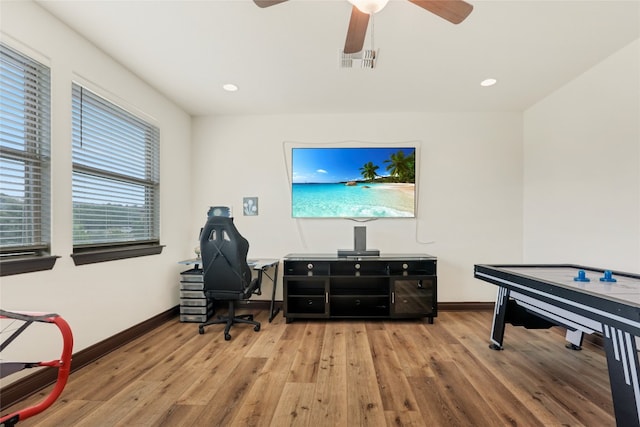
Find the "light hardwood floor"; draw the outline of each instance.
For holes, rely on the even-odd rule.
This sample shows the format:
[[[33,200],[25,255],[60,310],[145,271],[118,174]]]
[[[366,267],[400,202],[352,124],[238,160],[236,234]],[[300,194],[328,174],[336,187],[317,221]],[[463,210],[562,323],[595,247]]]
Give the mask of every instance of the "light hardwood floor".
[[[587,343],[581,352],[564,348],[564,334],[559,328],[532,330],[507,326],[504,352],[488,349],[491,312],[441,312],[432,326],[425,321],[296,321],[287,325],[280,314],[269,324],[265,310],[255,316],[263,325],[257,334],[250,325],[233,326],[231,342],[223,341],[222,326],[209,326],[204,335],[197,334],[197,325],[171,321],[71,375],[63,394],[53,406],[41,414],[19,423],[20,427],[37,426],[343,426],[615,426],[604,350]],[[4,412],[32,404],[46,394],[46,390]]]

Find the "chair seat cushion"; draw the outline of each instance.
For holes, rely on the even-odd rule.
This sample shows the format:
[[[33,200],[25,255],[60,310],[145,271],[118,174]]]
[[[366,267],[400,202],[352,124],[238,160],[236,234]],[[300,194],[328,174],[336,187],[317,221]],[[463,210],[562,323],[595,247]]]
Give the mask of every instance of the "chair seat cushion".
[[[249,299],[254,292],[257,288],[259,284],[257,278],[251,281],[248,287],[243,290],[242,292],[225,290],[205,290],[205,295],[209,298],[221,300],[238,300]]]

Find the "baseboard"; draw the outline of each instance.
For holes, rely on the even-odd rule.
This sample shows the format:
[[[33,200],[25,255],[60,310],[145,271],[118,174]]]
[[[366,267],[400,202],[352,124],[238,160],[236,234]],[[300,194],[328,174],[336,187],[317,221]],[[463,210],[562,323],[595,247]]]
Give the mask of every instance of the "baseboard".
[[[147,333],[151,330],[178,316],[179,312],[179,305],[170,309],[87,348],[72,355],[71,373],[95,361],[114,350],[131,341]],[[20,379],[0,389],[1,400],[0,405],[0,411],[4,411],[8,407],[34,394],[55,382],[57,378],[57,369],[41,369],[36,372]]]
[[[494,302],[438,302],[438,311],[493,311],[494,307]]]
[[[492,311],[494,308],[494,302],[438,302],[438,311]],[[251,299],[249,300],[244,300],[236,302],[238,307],[249,306],[259,309],[270,309],[270,300],[257,300]],[[282,307],[282,301],[276,301],[275,304],[278,307]],[[226,305],[216,305],[216,307],[224,308]]]

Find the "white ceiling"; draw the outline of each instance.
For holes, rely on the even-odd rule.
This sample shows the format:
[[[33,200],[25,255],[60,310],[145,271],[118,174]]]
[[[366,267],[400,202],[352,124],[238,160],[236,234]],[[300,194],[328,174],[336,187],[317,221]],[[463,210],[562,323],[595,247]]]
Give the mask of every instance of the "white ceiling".
[[[404,0],[392,0],[374,19],[374,48],[380,49],[376,69],[343,69],[339,67],[339,53],[344,44],[351,6],[346,0],[293,0],[265,9],[258,8],[251,0],[148,1],[42,0],[39,4],[193,115],[229,114],[458,111],[522,111],[608,56],[640,36],[640,1],[470,0],[475,9],[463,23],[454,25]],[[490,88],[480,87],[479,82],[486,77],[498,78],[498,84]],[[224,92],[221,86],[231,81],[241,89],[234,93]],[[371,27],[364,48],[371,48]]]

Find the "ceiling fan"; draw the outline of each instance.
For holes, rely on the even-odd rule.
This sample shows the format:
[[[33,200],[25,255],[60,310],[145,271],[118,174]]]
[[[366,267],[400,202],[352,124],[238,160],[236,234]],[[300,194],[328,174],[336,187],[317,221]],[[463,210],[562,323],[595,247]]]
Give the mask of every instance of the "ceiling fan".
[[[361,51],[363,47],[367,30],[370,15],[379,11],[386,5],[389,0],[348,0],[353,5],[344,48],[344,53],[349,54]],[[436,15],[452,23],[457,24],[461,22],[470,14],[473,9],[472,5],[462,0],[407,0],[412,3],[435,14]],[[254,0],[254,3],[261,8],[269,7],[286,1],[288,0]]]

